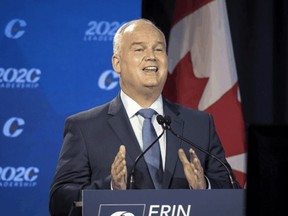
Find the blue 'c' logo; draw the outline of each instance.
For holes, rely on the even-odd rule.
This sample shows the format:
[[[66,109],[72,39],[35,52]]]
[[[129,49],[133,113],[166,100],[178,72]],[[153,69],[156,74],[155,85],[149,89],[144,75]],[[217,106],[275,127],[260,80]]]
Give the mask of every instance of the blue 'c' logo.
[[[23,129],[19,127],[22,126],[26,123],[25,122],[22,118],[15,117],[11,117],[13,118],[8,119],[4,125],[3,130],[3,134],[7,137],[15,138],[16,137],[20,135],[23,131]]]
[[[5,29],[5,35],[9,38],[13,39],[17,39],[21,37],[25,32],[23,29],[27,25],[26,21],[19,19],[12,19],[7,25]]]
[[[135,215],[129,212],[125,211],[118,211],[114,213],[110,216],[135,216]]]

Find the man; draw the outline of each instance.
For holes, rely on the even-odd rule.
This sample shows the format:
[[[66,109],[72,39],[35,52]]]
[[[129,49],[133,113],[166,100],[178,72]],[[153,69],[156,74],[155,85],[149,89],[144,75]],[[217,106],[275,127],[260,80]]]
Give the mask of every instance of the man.
[[[115,34],[113,44],[114,53],[112,59],[113,68],[120,76],[120,82],[121,90],[118,96],[110,102],[101,106],[71,116],[65,121],[64,141],[50,193],[50,215],[68,215],[74,201],[81,201],[81,190],[86,189],[100,189],[123,190],[127,189],[127,179],[138,155],[144,150],[144,143],[141,130],[144,120],[140,113],[142,108],[152,108],[155,112],[151,120],[158,136],[163,129],[156,121],[156,115],[168,115],[171,119],[171,127],[175,132],[192,141],[207,151],[215,155],[223,161],[230,170],[229,165],[225,159],[225,154],[215,130],[212,117],[207,113],[186,108],[180,105],[171,103],[162,97],[161,93],[167,77],[167,64],[166,42],[163,34],[151,21],[140,19],[125,23]],[[161,155],[157,158],[160,162],[161,178],[160,185],[156,187],[150,172],[149,161],[143,157],[136,165],[134,175],[136,189],[174,189],[178,188],[189,189],[232,188],[225,167],[208,155],[196,149],[192,149],[190,145],[182,141],[169,132],[165,132],[165,135],[159,141]]]

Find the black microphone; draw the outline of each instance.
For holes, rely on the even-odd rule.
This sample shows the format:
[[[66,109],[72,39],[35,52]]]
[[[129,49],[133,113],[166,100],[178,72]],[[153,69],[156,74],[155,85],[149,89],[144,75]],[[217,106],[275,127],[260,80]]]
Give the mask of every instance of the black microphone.
[[[218,161],[226,170],[228,174],[230,183],[233,189],[238,188],[239,188],[238,184],[237,183],[234,179],[232,174],[230,170],[222,160],[213,154],[207,151],[198,145],[189,140],[182,136],[178,134],[173,131],[170,125],[171,124],[171,120],[170,116],[167,116],[163,117],[162,115],[158,115],[156,118],[159,125],[160,124],[162,126],[163,130],[168,130],[175,136],[185,142],[201,151]]]
[[[130,177],[128,178],[129,180],[129,187],[127,188],[131,189],[134,189],[134,182],[135,184],[134,175],[135,169],[138,162],[152,146],[161,138],[165,131],[164,128],[162,132],[146,149],[142,152],[142,153],[138,155],[134,162],[133,166],[131,170]],[[159,124],[158,120],[157,121]]]

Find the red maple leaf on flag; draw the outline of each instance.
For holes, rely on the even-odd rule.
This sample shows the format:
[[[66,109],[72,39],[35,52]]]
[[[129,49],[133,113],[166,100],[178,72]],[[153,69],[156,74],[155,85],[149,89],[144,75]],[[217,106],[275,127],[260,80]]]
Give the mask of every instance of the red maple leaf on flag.
[[[192,64],[189,51],[179,62],[176,67],[173,73],[169,77],[166,82],[166,86],[163,91],[163,93],[169,100],[178,102],[183,105],[188,107],[197,109],[200,100],[206,85],[208,81],[208,78],[197,78],[194,73]],[[176,88],[169,88],[173,86]]]

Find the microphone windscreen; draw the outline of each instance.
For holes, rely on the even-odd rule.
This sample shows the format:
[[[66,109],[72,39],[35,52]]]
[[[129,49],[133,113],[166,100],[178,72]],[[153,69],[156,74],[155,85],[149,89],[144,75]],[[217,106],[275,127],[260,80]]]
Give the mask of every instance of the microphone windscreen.
[[[156,119],[157,119],[158,124],[163,125],[165,122],[165,120],[163,116],[161,115],[157,115]]]
[[[170,116],[165,116],[164,119],[166,125],[167,123],[168,127],[171,123],[171,119]]]

